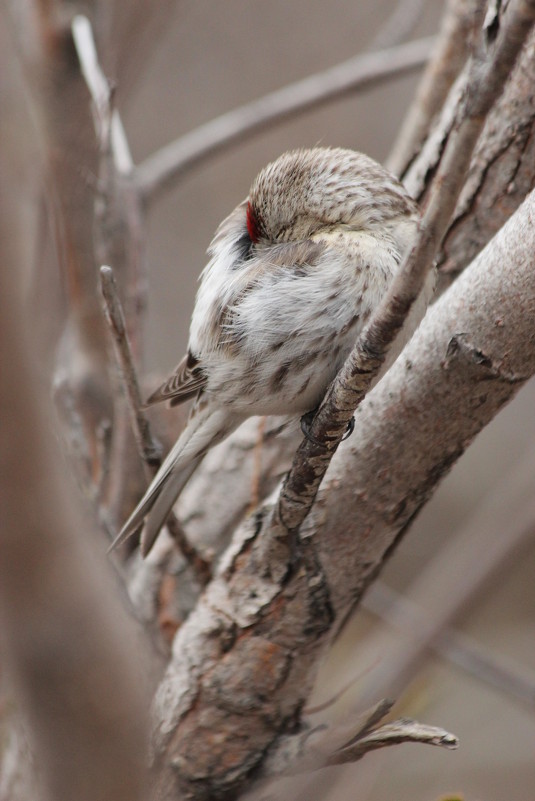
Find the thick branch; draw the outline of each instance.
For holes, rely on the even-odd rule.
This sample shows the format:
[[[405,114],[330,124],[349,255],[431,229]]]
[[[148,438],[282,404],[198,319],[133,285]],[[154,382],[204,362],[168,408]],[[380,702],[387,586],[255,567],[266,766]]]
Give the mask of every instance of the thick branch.
[[[535,100],[533,89],[535,82],[535,32],[532,32],[504,92],[490,112],[473,157],[466,183],[460,196],[447,234],[443,242],[438,262],[440,273],[447,273],[448,284],[468,264],[515,210],[535,184]]]

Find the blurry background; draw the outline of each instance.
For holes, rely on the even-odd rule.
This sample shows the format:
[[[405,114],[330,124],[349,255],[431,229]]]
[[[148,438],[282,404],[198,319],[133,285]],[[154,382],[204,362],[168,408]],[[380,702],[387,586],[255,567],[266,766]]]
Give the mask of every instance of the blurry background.
[[[461,747],[455,752],[405,745],[367,756],[361,764],[329,774],[335,786],[322,788],[325,797],[333,800],[430,801],[455,790],[471,801],[527,801],[535,796],[535,579],[535,542],[533,538],[506,560],[454,622],[454,626],[526,677],[531,700],[515,698],[435,656],[429,656],[396,708],[399,713],[447,728],[459,735]],[[228,0],[224,3],[194,2],[182,2],[146,71],[124,118],[136,162],[190,129],[263,94],[366,50],[396,4],[393,0],[311,3],[301,0]],[[418,80],[404,77],[285,123],[196,167],[171,191],[155,201],[150,217],[150,286],[146,352],[147,369],[158,372],[172,368],[184,353],[198,275],[205,263],[205,251],[217,225],[247,193],[251,181],[261,167],[287,149],[319,143],[362,150],[379,160],[386,158]],[[532,381],[478,438],[439,489],[392,558],[382,580],[402,592],[448,541],[463,529],[477,509],[491,498],[499,503],[502,483],[529,449],[535,449],[535,385]],[[395,640],[393,633],[372,614],[361,609],[351,621],[322,674],[315,700],[328,699],[345,680],[362,675],[389,651],[382,642],[378,657],[365,647],[380,626]],[[436,32],[443,5],[437,1],[424,3],[414,37]],[[359,700],[359,681],[339,704],[341,708]],[[444,575],[444,580],[455,595],[457,575]]]

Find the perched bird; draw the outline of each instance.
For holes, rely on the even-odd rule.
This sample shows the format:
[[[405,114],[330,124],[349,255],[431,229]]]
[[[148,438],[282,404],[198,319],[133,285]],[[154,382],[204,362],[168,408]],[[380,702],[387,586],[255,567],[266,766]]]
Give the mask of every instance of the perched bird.
[[[118,545],[145,523],[141,551],[148,553],[181,490],[209,448],[221,441],[251,415],[279,415],[300,416],[315,409],[353,346],[361,329],[383,296],[406,253],[415,240],[419,215],[417,206],[394,176],[366,155],[343,149],[314,148],[288,152],[262,170],[253,183],[248,197],[222,222],[208,250],[209,262],[203,271],[191,322],[188,351],[169,379],[148,398],[147,404],[168,400],[172,406],[195,397],[187,424],[144,495],[112,545]],[[392,350],[396,356],[423,316],[430,291],[428,286],[412,311]]]

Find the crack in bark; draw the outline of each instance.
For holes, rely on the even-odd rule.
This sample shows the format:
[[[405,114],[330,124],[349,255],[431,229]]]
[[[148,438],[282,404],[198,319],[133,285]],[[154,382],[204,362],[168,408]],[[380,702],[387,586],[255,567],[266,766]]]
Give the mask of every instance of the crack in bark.
[[[469,334],[461,333],[452,336],[448,344],[445,358],[443,362],[443,367],[449,370],[450,363],[454,358],[460,356],[466,360],[466,362],[482,368],[483,374],[479,380],[499,380],[512,385],[525,382],[528,377],[521,375],[516,375],[505,370],[496,364],[494,360],[469,340]]]

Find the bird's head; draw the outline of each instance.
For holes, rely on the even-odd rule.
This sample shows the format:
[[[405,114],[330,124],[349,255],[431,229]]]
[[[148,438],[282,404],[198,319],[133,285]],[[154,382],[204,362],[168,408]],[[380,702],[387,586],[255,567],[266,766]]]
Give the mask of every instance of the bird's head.
[[[416,215],[417,207],[401,185],[389,172],[364,154],[344,149],[315,148],[287,152],[264,168],[253,182],[246,207],[246,219],[249,236],[253,243],[258,245],[302,240],[322,231],[328,232],[341,228],[364,230]]]

